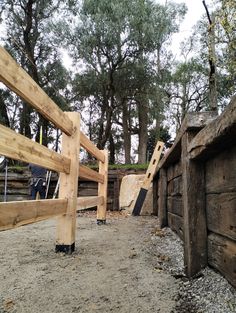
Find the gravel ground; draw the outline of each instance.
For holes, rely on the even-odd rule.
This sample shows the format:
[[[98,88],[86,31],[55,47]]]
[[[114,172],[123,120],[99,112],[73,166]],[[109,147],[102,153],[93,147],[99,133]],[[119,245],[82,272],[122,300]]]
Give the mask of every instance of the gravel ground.
[[[205,269],[198,277],[190,281],[185,278],[183,271],[183,249],[182,244],[178,237],[168,228],[162,230],[158,229],[158,219],[154,217],[143,216],[139,217],[128,216],[125,212],[108,213],[107,225],[96,226],[96,212],[85,212],[79,214],[75,253],[69,256],[61,253],[54,254],[55,221],[51,220],[0,233],[0,313],[70,313],[74,312],[85,313],[104,313],[108,312],[119,313],[219,313],[236,313],[236,291],[230,286],[226,280],[209,268]]]
[[[169,273],[176,278],[179,283],[179,290],[176,299],[176,308],[171,312],[176,313],[231,313],[236,312],[236,290],[228,283],[226,279],[209,267],[205,268],[196,278],[189,280],[185,277],[184,272],[183,247],[183,243],[176,234],[172,232],[170,228],[165,228],[160,231],[157,227],[153,232],[151,239],[152,240],[152,244],[148,250],[151,255],[155,254],[157,256],[156,263],[153,265],[158,269]]]

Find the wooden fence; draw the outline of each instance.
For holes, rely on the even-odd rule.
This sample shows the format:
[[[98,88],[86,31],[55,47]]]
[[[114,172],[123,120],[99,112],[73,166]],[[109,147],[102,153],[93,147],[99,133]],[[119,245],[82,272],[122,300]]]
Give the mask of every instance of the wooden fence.
[[[29,139],[0,124],[0,155],[10,158],[28,163],[32,163],[60,173],[59,199],[53,199],[4,202],[0,202],[0,230],[4,230],[58,216],[56,236],[56,251],[62,251],[66,253],[73,253],[75,246],[76,214],[76,209],[84,207],[92,207],[97,206],[97,221],[103,223],[106,219],[108,154],[106,150],[99,150],[80,130],[80,114],[76,112],[63,112],[59,108],[36,83],[12,58],[1,46],[0,49],[0,81],[3,83],[34,108],[43,116],[51,122],[62,131],[62,150],[61,154],[55,152]],[[78,177],[84,178],[98,182],[98,196],[94,197],[78,197]],[[99,161],[99,171],[94,171],[79,163],[80,145],[85,149]]]
[[[236,286],[236,138],[236,96],[234,96],[224,112],[218,118],[211,112],[189,114],[184,121],[173,147],[169,150],[160,163],[160,170],[156,178],[157,206],[161,227],[169,226],[184,240],[184,261],[187,276],[192,277],[208,264],[216,269],[224,275],[235,288]]]

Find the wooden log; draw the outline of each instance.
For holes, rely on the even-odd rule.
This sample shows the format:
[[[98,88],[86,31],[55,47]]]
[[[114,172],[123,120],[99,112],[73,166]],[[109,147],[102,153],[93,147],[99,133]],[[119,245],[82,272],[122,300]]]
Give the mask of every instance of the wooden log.
[[[22,135],[18,134],[14,131],[0,124],[0,131],[1,135],[0,140],[0,154],[10,158],[28,163],[32,163],[46,168],[55,171],[60,172],[69,173],[70,169],[70,159],[43,146],[38,143],[31,140]]]
[[[49,200],[31,200],[25,201],[3,202],[0,203],[0,230],[5,230],[40,221],[60,215],[64,214],[66,212],[67,204],[67,199],[51,199]]]
[[[98,206],[99,205],[103,205],[104,201],[104,198],[101,196],[93,196],[91,197],[78,197],[77,200],[77,210],[82,210]]]
[[[206,193],[219,193],[236,192],[236,170],[234,170],[236,167],[236,145],[233,148],[227,149],[214,157],[210,159],[206,163]]]
[[[235,144],[236,130],[236,95],[232,97],[229,105],[228,105],[223,113],[216,119],[208,125],[201,131],[198,134],[191,143],[188,149],[191,159],[196,159],[196,158],[205,160],[210,158],[211,156],[221,152],[223,148],[224,149],[230,146]]]
[[[82,131],[80,135],[81,137],[81,146],[100,161],[103,163],[105,162],[105,158],[104,155],[101,150],[100,150],[87,138],[83,132]]]
[[[108,175],[108,152],[107,150],[103,150],[104,158],[105,156],[105,162],[99,161],[99,172],[104,178],[104,182],[98,184],[98,195],[99,197],[102,196],[104,200],[103,204],[99,204],[97,208],[97,222],[98,224],[102,224],[106,223],[106,219],[107,201],[107,197]]]
[[[169,197],[170,196],[181,196],[183,191],[182,190],[182,176],[177,176],[179,177],[176,177],[170,181],[168,182],[168,186],[167,188]]]
[[[208,194],[206,197],[206,202],[207,222],[207,226],[210,231],[214,232],[229,238],[236,241],[236,192],[232,193],[214,194]]]
[[[167,203],[167,208],[168,212],[172,213],[179,216],[183,217],[183,206],[182,197],[180,196],[168,196]]]
[[[87,196],[85,197],[90,196],[97,196],[98,194],[98,190],[90,189],[79,189],[79,195],[82,197]]]
[[[66,214],[58,218],[57,228],[56,243],[56,252],[64,252],[69,254],[73,252],[75,248],[75,241],[76,219],[77,198],[78,188],[79,166],[80,139],[80,117],[79,113],[73,112],[68,112],[68,117],[72,120],[75,131],[70,137],[63,133],[62,138],[62,155],[67,157],[71,159],[71,170],[69,174],[61,173],[60,175],[59,198],[63,198],[68,199],[68,202]]]
[[[182,164],[183,172],[182,176],[183,184],[183,203],[184,215],[183,213],[184,221],[184,262],[187,276],[191,277],[198,273],[203,268],[207,265],[207,230],[206,223],[205,200],[205,191],[204,168],[204,164],[191,161],[188,154],[188,146],[194,135],[194,133],[186,132],[182,138]]]
[[[82,178],[97,182],[102,183],[104,182],[104,176],[99,173],[87,167],[80,164],[80,167],[79,176]]]
[[[184,239],[183,232],[183,218],[179,216],[168,212],[168,225],[173,231],[177,233],[177,234],[180,238],[182,240]]]
[[[64,132],[68,135],[73,135],[73,129],[71,120],[69,118],[48,96],[37,84],[14,60],[7,52],[3,47],[0,47],[0,80],[8,87],[12,90],[25,101],[32,105],[38,112]]]
[[[216,269],[236,288],[236,242],[216,234],[212,233],[208,236],[208,261],[210,265]]]
[[[160,169],[159,188],[160,192],[158,202],[158,207],[159,211],[158,214],[160,222],[160,227],[162,228],[168,225],[167,206],[167,176],[166,169],[162,168]]]

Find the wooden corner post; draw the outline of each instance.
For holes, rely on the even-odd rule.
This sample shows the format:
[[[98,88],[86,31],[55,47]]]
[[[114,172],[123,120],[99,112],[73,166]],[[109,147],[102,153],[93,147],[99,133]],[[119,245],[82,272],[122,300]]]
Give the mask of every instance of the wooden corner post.
[[[99,161],[99,173],[103,175],[104,179],[104,182],[98,184],[98,196],[102,196],[103,198],[103,204],[99,204],[97,208],[97,224],[104,224],[106,223],[106,219],[107,199],[107,195],[108,175],[108,152],[107,150],[103,150],[103,151],[105,158],[104,162]]]
[[[63,155],[71,159],[70,168],[70,174],[60,173],[59,199],[67,199],[68,201],[66,214],[65,214],[58,218],[57,228],[56,235],[56,252],[62,252],[70,254],[74,251],[75,247],[76,214],[78,185],[79,167],[80,139],[80,114],[76,112],[68,112],[67,114],[73,124],[74,131],[72,135],[68,136],[63,132],[62,139],[62,155]]]
[[[182,175],[183,183],[183,199],[184,221],[184,260],[185,270],[188,277],[192,277],[207,265],[207,238],[205,198],[205,185],[204,164],[199,162],[191,161],[188,152],[188,147],[195,134],[193,131],[186,131],[182,138],[182,167],[183,171]]]

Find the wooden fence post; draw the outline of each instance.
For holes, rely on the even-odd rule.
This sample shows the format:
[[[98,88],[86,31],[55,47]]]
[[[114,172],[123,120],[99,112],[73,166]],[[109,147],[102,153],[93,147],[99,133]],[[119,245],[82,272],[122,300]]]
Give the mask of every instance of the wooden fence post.
[[[108,152],[107,150],[103,150],[104,156],[105,156],[105,160],[104,163],[100,161],[99,162],[99,173],[103,175],[104,175],[104,182],[98,184],[98,196],[103,196],[104,199],[103,204],[98,205],[97,210],[97,224],[104,224],[106,223],[106,219],[107,199],[107,195],[108,175]]]
[[[184,258],[185,270],[188,277],[192,277],[207,265],[207,238],[205,198],[205,187],[204,164],[199,162],[191,161],[187,150],[189,145],[195,134],[194,132],[188,131],[184,133],[182,140],[182,166],[183,174],[182,172],[183,187],[184,233]]]
[[[76,214],[78,185],[79,169],[80,138],[80,114],[76,112],[68,112],[67,114],[73,124],[74,131],[72,135],[68,136],[63,132],[62,139],[62,155],[63,155],[71,159],[70,170],[69,174],[61,173],[60,177],[59,198],[67,199],[68,201],[66,214],[58,218],[56,240],[56,252],[62,252],[70,254],[74,251],[75,247]]]
[[[167,171],[165,168],[161,168],[160,170],[159,181],[159,188],[160,192],[158,202],[158,206],[160,226],[162,228],[166,226],[168,226],[167,206]]]

